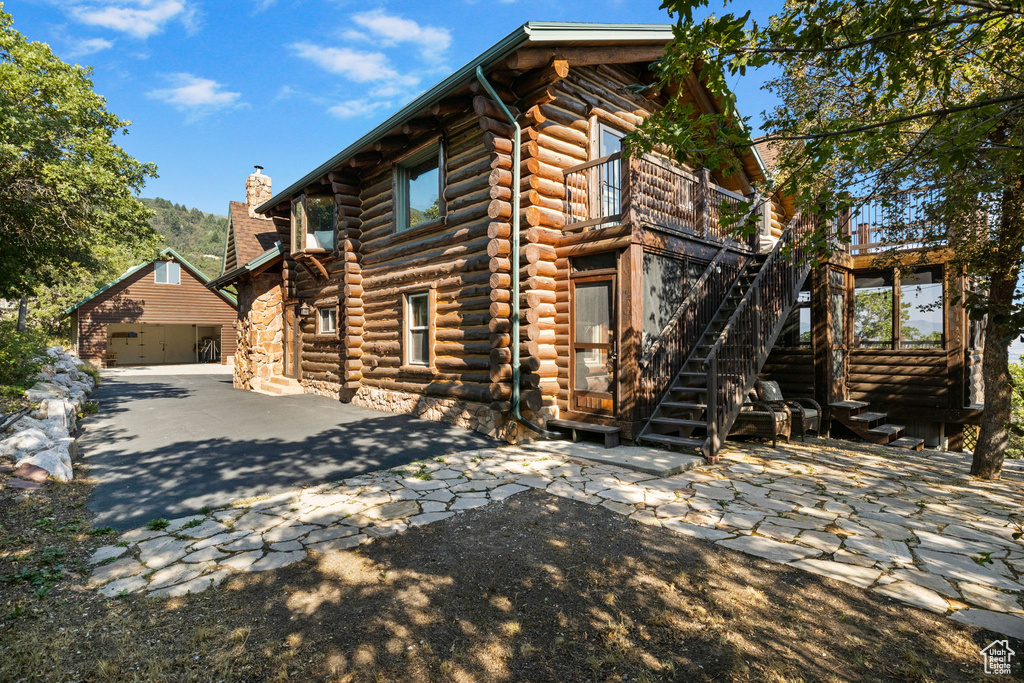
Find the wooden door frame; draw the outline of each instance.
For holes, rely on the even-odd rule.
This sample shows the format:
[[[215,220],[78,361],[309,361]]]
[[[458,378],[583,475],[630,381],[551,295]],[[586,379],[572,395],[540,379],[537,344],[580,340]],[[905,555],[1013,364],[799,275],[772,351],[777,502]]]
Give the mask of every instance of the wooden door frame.
[[[618,354],[620,345],[618,312],[620,307],[618,285],[619,276],[617,268],[611,268],[570,274],[569,307],[569,410],[573,413],[612,418],[618,418],[619,398],[618,384],[619,380],[619,369]],[[613,375],[611,379],[609,392],[584,392],[576,389],[576,284],[590,282],[611,282],[611,308],[609,319],[611,343],[605,344],[586,344],[585,348],[599,348],[608,347],[609,358],[613,365]],[[595,412],[581,409],[578,405],[576,399],[579,394],[588,394],[599,395],[603,393],[610,393],[612,406],[610,410]]]
[[[284,351],[283,376],[298,380],[299,376],[301,337],[299,306],[297,302],[286,303],[283,307],[284,319]],[[289,344],[293,345],[289,352]]]

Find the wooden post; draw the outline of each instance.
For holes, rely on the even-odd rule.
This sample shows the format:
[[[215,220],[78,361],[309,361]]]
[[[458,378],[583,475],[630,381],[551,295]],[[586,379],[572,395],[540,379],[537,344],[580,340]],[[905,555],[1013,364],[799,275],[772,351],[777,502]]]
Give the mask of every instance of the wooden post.
[[[698,185],[696,215],[697,222],[696,231],[698,236],[704,238],[707,236],[709,226],[711,218],[711,209],[710,204],[711,200],[710,189],[710,170],[706,168],[697,169]]]

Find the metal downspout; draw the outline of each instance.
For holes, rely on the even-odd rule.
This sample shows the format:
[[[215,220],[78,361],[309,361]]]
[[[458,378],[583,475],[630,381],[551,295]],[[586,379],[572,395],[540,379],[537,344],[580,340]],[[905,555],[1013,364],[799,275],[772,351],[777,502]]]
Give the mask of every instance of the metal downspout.
[[[511,263],[512,303],[511,310],[512,330],[511,334],[512,354],[512,404],[513,418],[531,430],[549,438],[562,437],[562,433],[549,431],[525,419],[521,414],[520,399],[520,384],[521,374],[520,351],[520,208],[521,180],[521,127],[486,78],[481,67],[476,66],[476,77],[493,101],[501,110],[514,130],[512,170],[512,206]]]

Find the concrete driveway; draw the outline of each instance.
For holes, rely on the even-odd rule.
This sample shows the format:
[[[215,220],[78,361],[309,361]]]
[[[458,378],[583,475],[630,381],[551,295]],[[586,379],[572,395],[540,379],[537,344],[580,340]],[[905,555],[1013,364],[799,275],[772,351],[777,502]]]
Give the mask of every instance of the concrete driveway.
[[[98,516],[93,524],[121,529],[136,527],[158,517],[173,518],[249,497],[278,493],[309,485],[343,479],[365,472],[399,467],[412,461],[497,444],[478,433],[435,422],[371,410],[313,395],[271,396],[233,389],[230,376],[220,366],[188,367],[107,373],[102,386],[89,397],[99,402],[100,412],[87,420],[78,446],[97,485],[87,505]]]

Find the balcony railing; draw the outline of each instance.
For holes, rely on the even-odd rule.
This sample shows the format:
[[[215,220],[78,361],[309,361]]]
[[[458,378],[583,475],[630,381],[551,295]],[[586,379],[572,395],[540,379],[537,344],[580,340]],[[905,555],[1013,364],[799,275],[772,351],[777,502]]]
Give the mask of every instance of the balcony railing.
[[[740,242],[731,235],[731,227],[740,220],[741,203],[750,201],[743,196],[712,183],[706,169],[695,174],[664,157],[648,154],[641,157],[629,157],[616,153],[564,170],[566,193],[564,208],[567,230],[578,230],[590,227],[620,223],[645,224],[665,230],[694,236],[704,240],[721,243],[730,242],[740,248],[753,248],[756,244],[756,234]]]
[[[926,205],[934,199],[935,188],[904,192],[888,198],[889,206],[884,205],[881,197],[866,197],[860,200],[854,210],[842,220],[844,233],[850,238],[849,252],[855,255],[873,254],[893,249],[917,249],[927,246],[934,246],[945,243],[945,227],[928,216]]]

